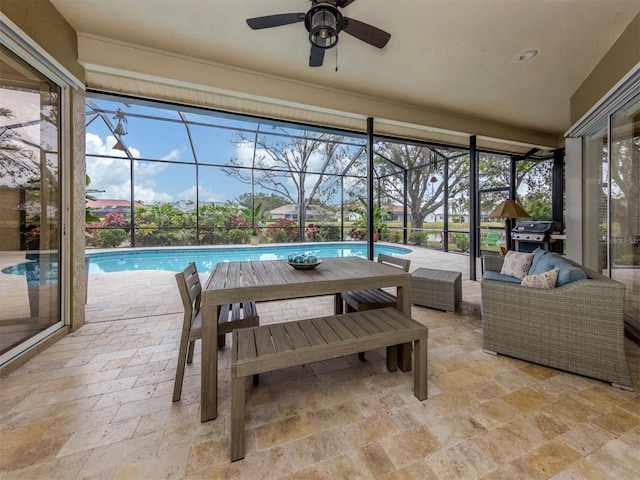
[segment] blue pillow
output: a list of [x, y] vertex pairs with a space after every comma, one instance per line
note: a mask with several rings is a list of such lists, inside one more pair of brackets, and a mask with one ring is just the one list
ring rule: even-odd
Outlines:
[[558, 268], [559, 272], [557, 282], [558, 287], [574, 282], [578, 280], [587, 279], [587, 274], [581, 269], [561, 259], [558, 259], [554, 268]]
[[537, 248], [533, 253], [534, 255], [531, 268], [530, 267], [529, 273], [530, 275], [543, 273], [551, 270], [555, 268], [555, 263], [560, 258], [550, 252]]
[[[529, 272], [529, 274], [539, 274], [544, 272], [538, 271], [537, 270], [537, 265], [540, 260], [547, 254], [549, 253], [549, 252], [539, 247], [532, 252], [533, 254], [533, 258], [531, 266]], [[545, 270], [545, 272], [547, 271], [549, 270]]]
[[536, 249], [534, 252], [534, 258], [529, 273], [530, 275], [543, 273], [557, 268], [559, 271], [557, 282], [558, 287], [571, 283], [578, 280], [587, 279], [586, 273], [581, 269], [572, 265], [557, 255], [553, 253]]

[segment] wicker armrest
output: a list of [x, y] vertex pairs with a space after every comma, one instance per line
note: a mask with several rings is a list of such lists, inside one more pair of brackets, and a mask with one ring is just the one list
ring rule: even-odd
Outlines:
[[504, 260], [504, 256], [491, 255], [487, 255], [483, 257], [484, 270], [489, 271], [500, 272], [502, 268]]

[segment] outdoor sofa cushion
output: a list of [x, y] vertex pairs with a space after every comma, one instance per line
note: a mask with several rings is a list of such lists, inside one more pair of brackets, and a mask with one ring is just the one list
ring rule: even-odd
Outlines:
[[562, 286], [580, 280], [587, 278], [587, 274], [580, 268], [574, 266], [556, 254], [537, 248], [533, 253], [533, 261], [528, 273], [530, 275], [535, 275], [550, 271], [557, 268], [559, 271], [556, 286]]

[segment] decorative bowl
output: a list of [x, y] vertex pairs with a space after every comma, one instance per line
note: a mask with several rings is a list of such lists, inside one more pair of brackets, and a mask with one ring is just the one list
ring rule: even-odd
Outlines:
[[323, 262], [319, 261], [315, 262], [317, 263], [296, 263], [289, 261], [288, 260], [288, 264], [291, 265], [294, 269], [301, 270], [310, 270], [314, 269], [321, 263]]
[[290, 265], [297, 269], [302, 270], [310, 270], [315, 268], [320, 262], [315, 254], [308, 252], [302, 253], [293, 253], [289, 254], [287, 260]]

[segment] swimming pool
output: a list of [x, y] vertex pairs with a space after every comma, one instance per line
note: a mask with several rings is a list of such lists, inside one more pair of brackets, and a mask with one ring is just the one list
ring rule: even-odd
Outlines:
[[[309, 252], [320, 258], [342, 257], [353, 256], [367, 257], [367, 244], [362, 242], [344, 242], [340, 243], [314, 243], [268, 246], [215, 247], [179, 248], [159, 248], [131, 249], [102, 252], [88, 252], [89, 260], [89, 273], [104, 273], [143, 270], [161, 270], [178, 272], [185, 268], [189, 262], [194, 261], [198, 270], [202, 273], [211, 272], [213, 268], [218, 262], [231, 261], [246, 261], [273, 260], [286, 259], [290, 253], [298, 253]], [[401, 255], [411, 253], [411, 249], [397, 246], [376, 244], [374, 248], [374, 257], [381, 253], [391, 255]]]

